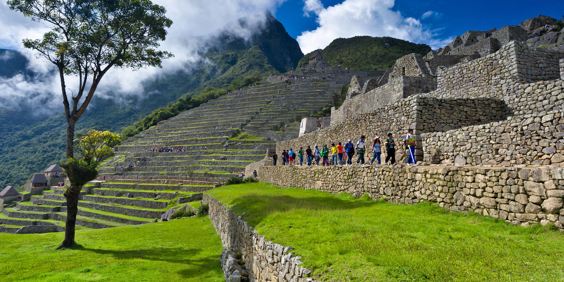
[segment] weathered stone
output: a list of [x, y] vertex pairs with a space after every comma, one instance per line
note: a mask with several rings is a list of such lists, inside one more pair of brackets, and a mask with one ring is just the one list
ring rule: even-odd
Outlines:
[[547, 213], [558, 213], [561, 208], [562, 208], [563, 204], [562, 198], [549, 198], [543, 202], [542, 207]]
[[545, 191], [543, 183], [538, 183], [530, 181], [525, 181], [524, 184], [525, 189], [528, 193], [530, 195], [541, 196], [545, 196]]
[[532, 203], [528, 203], [525, 209], [526, 214], [527, 213], [536, 214], [540, 212], [541, 211], [541, 207]]

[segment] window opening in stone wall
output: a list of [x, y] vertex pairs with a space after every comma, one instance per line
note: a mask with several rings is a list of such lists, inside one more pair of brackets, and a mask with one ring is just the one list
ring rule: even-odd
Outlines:
[[407, 75], [405, 74], [406, 72], [405, 67], [402, 67], [402, 76], [403, 76]]

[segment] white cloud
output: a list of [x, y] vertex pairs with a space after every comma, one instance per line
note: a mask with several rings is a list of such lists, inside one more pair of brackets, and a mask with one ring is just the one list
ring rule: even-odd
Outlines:
[[424, 20], [432, 17], [436, 19], [438, 19], [442, 17], [442, 14], [438, 12], [432, 11], [426, 11], [421, 17], [422, 20]]
[[324, 8], [324, 7], [320, 0], [304, 0], [304, 16], [309, 17], [312, 12], [316, 15], [318, 15]]
[[[201, 59], [197, 54], [204, 44], [202, 37], [218, 33], [226, 28], [232, 33], [248, 38], [256, 28], [260, 26], [265, 20], [264, 11], [273, 11], [286, 0], [212, 0], [208, 1], [194, 0], [153, 0], [154, 3], [162, 5], [167, 9], [167, 16], [173, 20], [173, 25], [168, 31], [167, 40], [161, 44], [161, 49], [172, 52], [176, 57], [163, 61], [163, 68], [146, 68], [135, 71], [117, 68], [111, 69], [103, 79], [96, 95], [100, 97], [107, 97], [112, 93], [116, 93], [121, 97], [135, 95], [141, 95], [143, 91], [143, 83], [154, 79], [160, 75], [180, 70], [190, 70], [191, 64]], [[5, 0], [0, 0], [0, 46], [16, 49], [28, 57], [31, 62], [30, 67], [35, 71], [43, 75], [34, 82], [27, 81], [21, 76], [0, 80], [0, 108], [12, 106], [23, 103], [36, 103], [40, 101], [53, 101], [46, 105], [42, 103], [44, 107], [58, 110], [62, 102], [58, 77], [49, 71], [53, 66], [22, 46], [22, 39], [26, 38], [39, 39], [49, 28], [45, 23], [34, 22], [20, 14], [9, 9]], [[251, 17], [249, 25], [243, 27], [238, 24], [237, 20], [243, 17]], [[68, 90], [76, 89], [77, 84], [72, 80], [68, 80]]]
[[317, 13], [318, 28], [314, 30], [303, 32], [297, 39], [304, 53], [308, 53], [314, 50], [326, 47], [335, 39], [366, 35], [373, 36], [388, 36], [419, 43], [425, 43], [429, 44], [434, 48], [442, 47], [443, 40], [436, 40], [434, 32], [427, 29], [415, 18], [402, 16], [399, 11], [393, 11], [394, 4], [394, 0], [346, 0], [339, 4], [325, 8]]

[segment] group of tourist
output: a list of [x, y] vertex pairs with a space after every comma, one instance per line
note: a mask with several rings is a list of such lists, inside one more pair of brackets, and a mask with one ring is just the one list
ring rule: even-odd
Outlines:
[[[302, 146], [297, 152], [292, 149], [282, 151], [280, 158], [282, 159], [282, 165], [298, 165], [302, 166], [305, 164], [308, 166], [314, 165], [319, 166], [321, 162], [321, 166], [338, 165], [352, 165], [354, 161], [354, 155], [357, 154], [356, 164], [360, 164], [365, 165], [365, 155], [369, 149], [372, 153], [372, 157], [370, 164], [376, 163], [380, 165], [382, 161], [381, 156], [384, 148], [386, 153], [386, 157], [383, 163], [394, 165], [396, 162], [395, 158], [397, 146], [392, 134], [393, 133], [389, 133], [382, 148], [382, 142], [379, 136], [375, 136], [369, 148], [364, 135], [354, 144], [349, 138], [344, 145], [340, 142], [336, 144], [332, 143], [330, 148], [326, 145], [313, 147], [309, 146], [304, 150]], [[409, 129], [407, 134], [403, 141], [408, 155], [407, 160], [408, 165], [417, 165], [415, 156], [416, 138], [412, 129]], [[275, 152], [273, 156], [273, 165], [277, 166], [278, 156]]]
[[[192, 147], [188, 148], [189, 147], [165, 147], [161, 148], [153, 148], [148, 150], [151, 152], [186, 152], [191, 149], [193, 149]], [[200, 145], [199, 150], [207, 150], [207, 146], [201, 146]]]

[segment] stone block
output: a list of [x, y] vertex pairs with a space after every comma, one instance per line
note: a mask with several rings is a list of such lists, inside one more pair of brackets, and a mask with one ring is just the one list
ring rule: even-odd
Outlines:
[[493, 199], [488, 197], [484, 197], [480, 199], [480, 202], [484, 207], [489, 208], [493, 208], [497, 207], [497, 202]]
[[545, 196], [545, 192], [544, 185], [543, 183], [539, 183], [530, 181], [525, 181], [524, 184], [525, 189], [529, 195], [541, 196]]
[[552, 213], [554, 214], [559, 212], [559, 211], [563, 206], [563, 202], [562, 198], [549, 198], [543, 202], [542, 207], [547, 213]]

